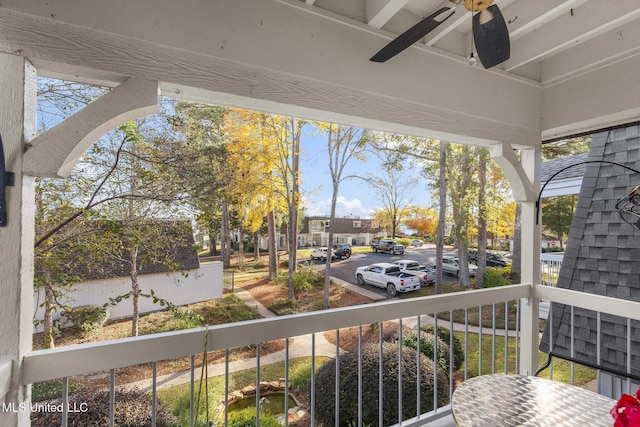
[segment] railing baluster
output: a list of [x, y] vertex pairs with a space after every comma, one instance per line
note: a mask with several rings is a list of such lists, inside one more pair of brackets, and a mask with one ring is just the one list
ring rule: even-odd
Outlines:
[[483, 345], [483, 335], [482, 312], [482, 306], [478, 306], [478, 311], [479, 335], [478, 338], [478, 376], [483, 374], [482, 364], [483, 358], [482, 343]]
[[228, 408], [229, 404], [228, 400], [229, 386], [229, 362], [230, 352], [228, 348], [225, 351], [225, 404], [224, 419], [224, 423], [225, 427], [229, 426], [228, 425]]
[[151, 425], [152, 427], [156, 427], [157, 415], [157, 362], [152, 362], [152, 402]]
[[67, 427], [68, 423], [68, 410], [69, 406], [68, 393], [68, 377], [64, 377], [62, 380], [62, 397], [63, 411], [61, 415], [62, 417], [62, 424], [61, 422], [62, 427]]
[[402, 317], [398, 321], [399, 328], [398, 335], [398, 397], [398, 422], [401, 426], [402, 422], [402, 363], [403, 333], [403, 326]]
[[109, 426], [112, 427], [115, 425], [115, 369], [110, 369], [110, 385], [109, 394], [110, 392], [109, 401]]
[[336, 331], [336, 347], [335, 382], [335, 386], [334, 390], [335, 394], [335, 404], [334, 408], [335, 422], [335, 426], [339, 427], [339, 422], [340, 392], [340, 349], [339, 345], [340, 339], [340, 332], [338, 328]]
[[256, 425], [259, 426], [260, 424], [260, 412], [259, 408], [260, 394], [260, 382], [261, 374], [260, 353], [261, 345], [259, 342], [256, 346], [256, 396], [255, 394], [256, 400], [255, 406], [256, 414]]
[[508, 317], [509, 309], [509, 301], [504, 301], [505, 309], [505, 315], [504, 322], [505, 326], [504, 347], [504, 373], [507, 374], [509, 373], [508, 368], [508, 356], [509, 334], [509, 315]]
[[289, 392], [289, 336], [285, 340], [285, 367], [284, 365], [285, 373], [285, 387], [284, 410], [284, 422], [285, 427], [288, 427], [288, 414], [289, 406], [288, 402]]
[[520, 327], [519, 323], [520, 319], [520, 298], [516, 302], [516, 322], [515, 345], [515, 372], [519, 374], [519, 347]]
[[383, 403], [384, 399], [383, 388], [383, 333], [384, 323], [380, 321], [379, 326], [379, 369], [378, 382], [379, 386], [378, 407], [378, 425], [381, 426], [383, 425]]
[[[632, 341], [631, 326], [631, 319], [627, 317], [627, 324], [626, 328], [627, 330], [627, 373], [631, 375], [631, 366], [632, 360], [631, 345]], [[626, 384], [626, 393], [631, 395], [631, 379], [627, 377]]]
[[311, 396], [311, 423], [312, 427], [316, 423], [315, 418], [316, 413], [315, 412], [315, 399], [316, 395], [315, 378], [315, 332], [311, 336]]
[[496, 306], [494, 302], [492, 305], [492, 324], [493, 322], [492, 331], [492, 368], [491, 373], [495, 375], [495, 371], [496, 367], [495, 365], [496, 353]]
[[[597, 344], [596, 353], [596, 362], [597, 366], [601, 366], [601, 312], [598, 311], [596, 314], [597, 323], [596, 328], [596, 346]], [[598, 368], [597, 373], [598, 380], [600, 380], [600, 371]], [[573, 379], [572, 382], [573, 385]]]
[[362, 426], [362, 417], [363, 393], [362, 384], [363, 380], [362, 365], [362, 352], [363, 348], [362, 335], [362, 325], [359, 326], [358, 341], [358, 422], [358, 426]]
[[419, 314], [417, 317], [417, 345], [416, 364], [417, 368], [416, 379], [416, 399], [417, 405], [416, 416], [420, 416], [421, 398], [421, 356], [420, 358], [421, 352], [421, 317]]
[[[450, 364], [449, 387], [449, 397], [451, 398], [453, 391], [453, 373], [454, 349], [454, 323], [453, 316], [450, 316], [450, 323], [449, 327], [450, 333]], [[461, 367], [456, 367], [459, 369]], [[466, 354], [465, 357], [466, 360]]]
[[[571, 333], [570, 331], [571, 338], [570, 342], [571, 350], [571, 358], [574, 359], [575, 357], [575, 336], [574, 332], [575, 328], [575, 307], [571, 305], [570, 309], [570, 313], [571, 321], [570, 320], [571, 328]], [[572, 360], [570, 363], [570, 383], [574, 385], [574, 363]]]
[[438, 322], [437, 313], [434, 313], [434, 326], [433, 341], [434, 339], [433, 348], [433, 378], [434, 386], [433, 405], [434, 411], [438, 412], [437, 411], [437, 398], [438, 388], [437, 390], [438, 382], [437, 374], [438, 370], [438, 362], [437, 364], [438, 359], [437, 355], [438, 351], [437, 344], [438, 343], [437, 334]]
[[[468, 329], [469, 325], [468, 318], [468, 310], [466, 307], [464, 310], [465, 323], [464, 332], [464, 352], [465, 356], [464, 371], [464, 380], [468, 380]], [[453, 309], [450, 312], [450, 317], [453, 318]]]
[[[190, 358], [190, 427], [194, 427], [194, 412], [195, 380], [195, 355], [191, 355]], [[226, 392], [225, 397], [226, 399]], [[225, 407], [226, 409], [226, 404]]]
[[[554, 305], [549, 302], [549, 314], [547, 320], [549, 323], [549, 330], [553, 332], [553, 315], [552, 311]], [[549, 333], [549, 353], [553, 352], [553, 347], [555, 343], [553, 339], [553, 333]], [[553, 381], [553, 359], [551, 359], [551, 363], [549, 366], [549, 379]], [[573, 331], [573, 317], [571, 320], [571, 328]], [[570, 343], [573, 345], [573, 342]]]

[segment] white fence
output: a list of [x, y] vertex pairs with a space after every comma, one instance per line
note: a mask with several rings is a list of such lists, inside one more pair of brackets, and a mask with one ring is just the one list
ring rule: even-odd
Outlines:
[[[159, 297], [179, 306], [214, 299], [221, 297], [223, 288], [222, 263], [218, 262], [201, 263], [200, 268], [188, 271], [188, 275], [184, 276], [179, 272], [142, 275], [138, 277], [141, 293], [148, 293], [151, 289]], [[101, 306], [106, 303], [112, 298], [125, 294], [131, 290], [131, 282], [129, 277], [114, 278], [89, 281], [77, 284], [65, 292], [62, 302], [73, 307], [85, 305], [96, 305]], [[132, 310], [130, 299], [126, 299], [115, 306], [108, 307], [110, 320], [131, 316]], [[39, 289], [34, 296], [34, 306], [36, 307], [35, 320], [42, 320], [44, 316], [44, 308], [39, 306], [44, 302], [44, 289]], [[154, 304], [150, 298], [140, 298], [140, 313], [146, 313], [164, 309], [158, 304]], [[33, 331], [42, 331], [41, 325]], [[59, 318], [59, 313], [55, 313], [54, 319]]]
[[541, 263], [541, 280], [543, 285], [555, 286], [557, 282], [564, 255], [564, 253], [542, 253], [540, 257]]

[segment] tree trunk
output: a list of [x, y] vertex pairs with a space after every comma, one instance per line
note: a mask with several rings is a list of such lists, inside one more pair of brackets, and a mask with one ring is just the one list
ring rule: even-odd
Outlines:
[[139, 298], [140, 292], [138, 279], [137, 264], [138, 246], [133, 244], [129, 251], [130, 261], [130, 274], [132, 289], [132, 301], [133, 305], [132, 326], [132, 336], [138, 336], [139, 310]]
[[479, 149], [478, 180], [479, 184], [478, 195], [478, 245], [476, 259], [477, 267], [476, 288], [481, 288], [483, 287], [486, 270], [486, 254], [487, 234], [486, 211], [486, 200], [485, 196], [486, 190], [487, 158], [487, 149]]
[[[301, 132], [299, 128], [298, 132], [295, 132], [292, 144], [292, 199], [293, 203], [291, 211], [289, 212], [290, 230], [289, 242], [290, 263], [289, 268], [295, 272], [297, 267], [296, 260], [297, 260], [298, 236], [298, 219], [299, 201], [300, 197], [299, 192], [299, 176], [300, 148]], [[293, 264], [291, 264], [291, 260], [293, 260]]]
[[239, 227], [237, 231], [238, 231], [238, 260], [237, 262], [239, 267], [242, 268], [244, 264], [244, 233], [242, 227]]
[[254, 261], [255, 261], [259, 260], [260, 256], [259, 241], [259, 232], [258, 234], [257, 232], [253, 234], [253, 238], [254, 256]]
[[214, 233], [209, 232], [209, 240], [210, 244], [209, 249], [209, 254], [210, 256], [214, 256], [217, 254], [216, 243], [217, 239]]
[[331, 276], [331, 268], [333, 239], [335, 214], [338, 192], [338, 183], [334, 181], [333, 188], [330, 215], [329, 233], [327, 247], [327, 257], [325, 267], [324, 289], [323, 300], [323, 309], [329, 309], [330, 280]]
[[437, 234], [436, 243], [436, 269], [435, 292], [437, 294], [442, 294], [443, 272], [441, 267], [443, 257], [444, 249], [446, 210], [447, 199], [446, 194], [446, 165], [447, 161], [446, 150], [446, 143], [441, 141], [440, 146], [439, 175], [439, 213]]
[[468, 225], [469, 209], [466, 202], [467, 193], [473, 176], [473, 169], [471, 165], [472, 158], [471, 157], [470, 147], [466, 145], [462, 147], [461, 162], [461, 173], [459, 177], [459, 182], [454, 183], [455, 188], [452, 198], [452, 206], [454, 226], [454, 234], [458, 250], [458, 257], [460, 262], [459, 269], [459, 285], [463, 287], [470, 287], [470, 275], [468, 265]]
[[277, 248], [276, 240], [275, 221], [275, 211], [273, 210], [268, 213], [268, 246], [269, 268], [269, 279], [274, 281], [277, 277], [278, 271]]
[[230, 250], [231, 241], [230, 236], [230, 222], [228, 205], [225, 200], [222, 204], [222, 210], [221, 243], [221, 257], [223, 264], [224, 268], [229, 268], [231, 263]]

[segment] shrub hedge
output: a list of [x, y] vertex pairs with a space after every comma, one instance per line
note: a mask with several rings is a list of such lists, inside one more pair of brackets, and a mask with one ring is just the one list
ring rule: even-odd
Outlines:
[[[380, 345], [375, 343], [362, 346], [362, 407], [363, 425], [378, 426], [379, 376], [379, 357]], [[339, 390], [340, 400], [339, 425], [347, 425], [357, 420], [358, 408], [358, 351], [351, 351], [340, 356], [339, 365]], [[384, 401], [382, 401], [383, 425], [392, 425], [398, 423], [398, 382], [399, 374], [398, 357], [399, 349], [397, 343], [384, 342], [382, 346], [382, 371]], [[335, 398], [336, 360], [332, 359], [319, 368], [316, 374], [316, 414], [318, 422], [325, 426], [335, 426]], [[417, 384], [417, 352], [411, 348], [403, 347], [401, 364], [402, 368], [402, 419], [415, 417], [418, 405], [416, 394]], [[434, 364], [425, 356], [420, 354], [420, 388], [421, 392], [420, 405], [421, 413], [433, 410], [434, 386]], [[437, 406], [446, 404], [448, 400], [447, 376], [438, 367]]]

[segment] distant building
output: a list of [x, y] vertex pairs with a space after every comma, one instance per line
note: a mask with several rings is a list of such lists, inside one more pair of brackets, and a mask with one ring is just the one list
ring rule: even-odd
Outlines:
[[[373, 241], [376, 236], [381, 236], [386, 237], [386, 232], [375, 219], [362, 219], [358, 217], [347, 217], [345, 218], [335, 218], [333, 226], [334, 239], [332, 244], [341, 243], [346, 243], [354, 245], [368, 245]], [[329, 240], [329, 227], [331, 224], [330, 218], [323, 216], [304, 217], [302, 229], [299, 234], [299, 246], [303, 247], [308, 246], [328, 246]]]

